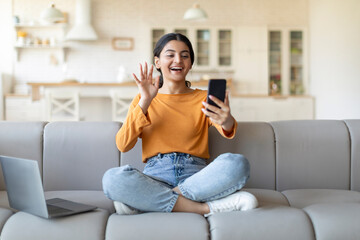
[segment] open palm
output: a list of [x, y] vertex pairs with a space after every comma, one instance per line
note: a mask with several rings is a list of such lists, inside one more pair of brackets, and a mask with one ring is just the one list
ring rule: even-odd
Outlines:
[[151, 65], [149, 72], [148, 70], [148, 66], [146, 62], [145, 62], [144, 66], [144, 70], [141, 64], [140, 65], [140, 80], [134, 73], [133, 75], [140, 92], [141, 98], [146, 99], [146, 100], [151, 102], [152, 99], [156, 96], [159, 89], [159, 78], [156, 78], [155, 83], [153, 83], [153, 77], [152, 79], [153, 70], [153, 66]]

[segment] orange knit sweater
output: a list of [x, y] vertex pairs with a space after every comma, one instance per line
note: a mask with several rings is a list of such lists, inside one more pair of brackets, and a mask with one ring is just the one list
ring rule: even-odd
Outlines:
[[146, 115], [144, 115], [138, 103], [140, 99], [140, 93], [135, 97], [130, 106], [125, 122], [116, 135], [116, 145], [121, 152], [126, 152], [133, 148], [137, 141], [138, 137], [142, 138], [142, 160], [146, 163], [146, 159], [160, 153], [179, 152], [186, 153], [203, 158], [209, 158], [208, 141], [208, 129], [212, 124], [216, 127], [220, 134], [227, 138], [233, 138], [235, 135], [237, 124], [235, 120], [233, 131], [227, 133], [222, 129], [220, 125], [214, 124], [209, 119], [200, 109], [203, 108], [202, 101], [206, 101], [207, 91], [196, 89], [190, 93], [180, 94], [158, 94], [152, 101]]

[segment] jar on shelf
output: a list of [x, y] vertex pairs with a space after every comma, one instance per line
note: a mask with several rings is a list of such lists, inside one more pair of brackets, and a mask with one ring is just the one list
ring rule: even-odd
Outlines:
[[38, 46], [42, 44], [42, 43], [41, 39], [37, 37], [37, 38], [34, 39], [34, 46]]
[[27, 32], [23, 31], [18, 31], [17, 34], [17, 45], [23, 46], [24, 45], [25, 45], [26, 38], [27, 36]]

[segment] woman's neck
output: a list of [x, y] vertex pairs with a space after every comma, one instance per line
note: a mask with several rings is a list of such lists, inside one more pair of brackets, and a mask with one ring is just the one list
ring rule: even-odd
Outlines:
[[159, 89], [159, 93], [164, 94], [178, 94], [187, 93], [192, 91], [192, 89], [187, 87], [185, 83], [185, 81], [173, 82], [167, 81], [165, 80], [162, 87]]

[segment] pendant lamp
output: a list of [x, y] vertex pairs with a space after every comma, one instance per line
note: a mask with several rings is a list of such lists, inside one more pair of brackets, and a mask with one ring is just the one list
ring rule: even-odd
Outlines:
[[201, 10], [199, 3], [198, 5], [197, 3], [193, 5], [193, 7], [188, 9], [185, 13], [183, 19], [186, 20], [206, 20], [208, 17], [206, 13], [202, 8]]
[[62, 12], [56, 8], [54, 4], [51, 4], [51, 6], [47, 8], [43, 11], [42, 12], [40, 17], [41, 21], [45, 22], [46, 23], [55, 23], [55, 22], [64, 20], [64, 16]]

